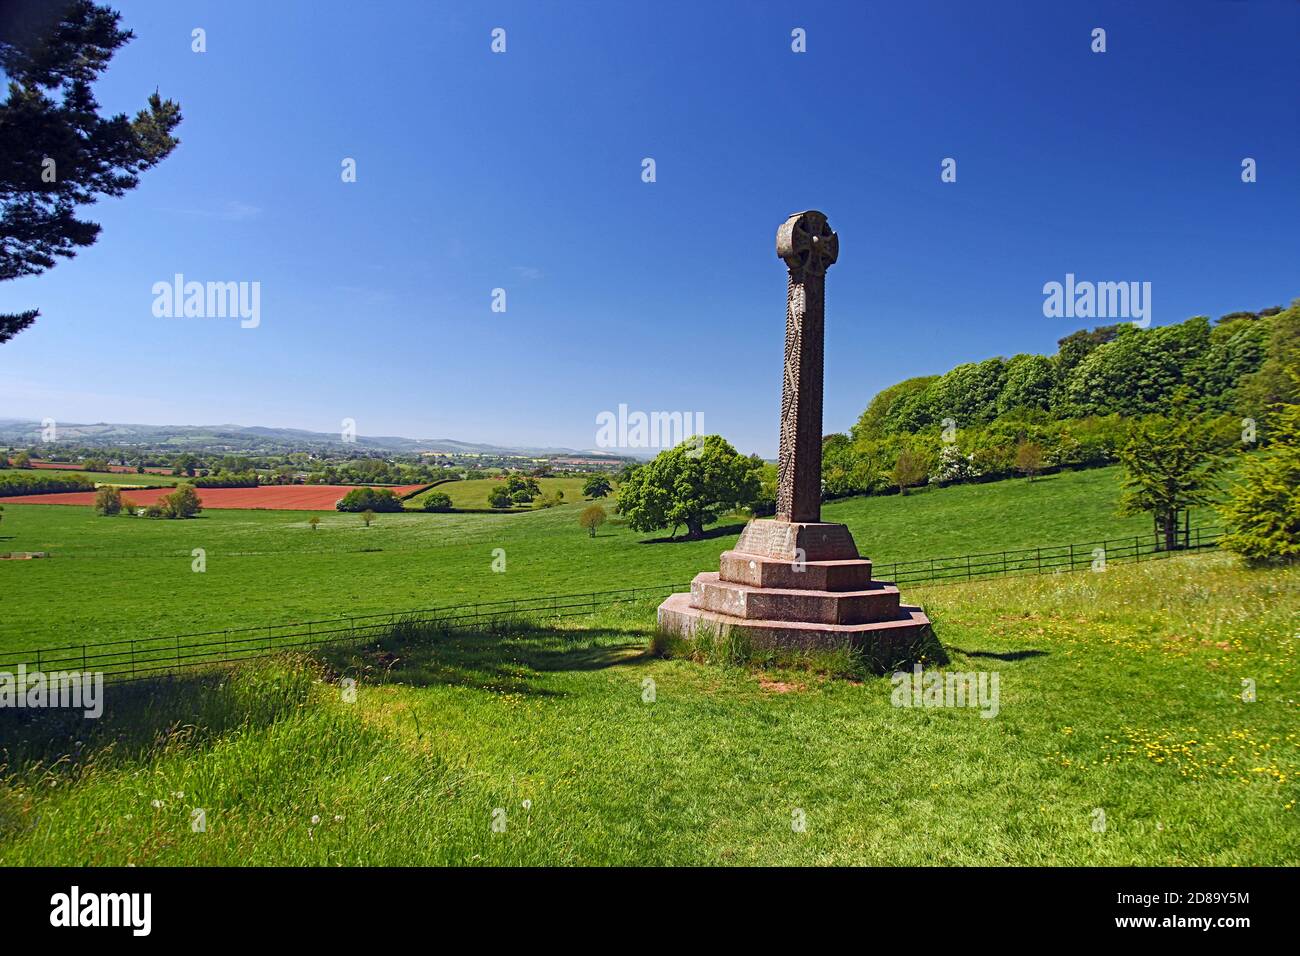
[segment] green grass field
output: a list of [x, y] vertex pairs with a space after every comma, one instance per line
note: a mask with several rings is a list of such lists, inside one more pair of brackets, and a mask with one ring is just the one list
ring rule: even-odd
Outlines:
[[[111, 693], [100, 721], [0, 711], [9, 767], [0, 788], [0, 864], [78, 864], [838, 864], [1295, 865], [1300, 858], [1296, 700], [1300, 570], [1247, 571], [1231, 556], [1215, 553], [1086, 572], [911, 589], [906, 596], [925, 604], [952, 659], [945, 669], [999, 674], [999, 712], [987, 720], [976, 709], [892, 707], [890, 679], [832, 680], [805, 670], [754, 670], [648, 655], [654, 606], [630, 605], [542, 629], [387, 641], [310, 660], [288, 658]], [[860, 516], [903, 502], [846, 504]], [[357, 679], [355, 702], [345, 700], [343, 676]], [[1258, 700], [1241, 699], [1246, 677], [1256, 682]], [[200, 807], [207, 830], [191, 828]]]
[[[723, 518], [717, 536], [694, 542], [659, 542], [610, 521], [593, 540], [576, 523], [582, 506], [575, 503], [523, 514], [384, 514], [367, 529], [357, 515], [321, 512], [319, 529], [311, 530], [308, 512], [208, 511], [188, 522], [96, 517], [90, 508], [41, 505], [8, 505], [0, 523], [0, 551], [49, 551], [53, 557], [35, 561], [0, 561], [0, 651], [384, 612], [468, 602], [685, 582], [700, 570], [716, 569], [718, 554], [734, 543], [744, 518]], [[1024, 481], [958, 486], [899, 497], [849, 499], [825, 505], [824, 519], [848, 523], [863, 553], [882, 563], [1149, 532], [1149, 519], [1116, 517], [1117, 469], [1098, 469]], [[206, 572], [191, 571], [195, 548], [206, 552]], [[492, 571], [495, 549], [506, 552], [506, 572]]]
[[[451, 497], [453, 508], [464, 509], [489, 509], [488, 496], [491, 491], [502, 484], [500, 480], [488, 478], [473, 479], [445, 482], [410, 499], [407, 507], [419, 509], [430, 492], [440, 492]], [[543, 496], [553, 495], [556, 490], [562, 491], [565, 503], [574, 503], [582, 500], [582, 489], [586, 479], [582, 477], [537, 478], [539, 487]], [[529, 505], [518, 507], [519, 511], [533, 510], [541, 506], [538, 500]]]
[[[41, 469], [23, 474], [70, 476], [86, 479], [97, 484], [110, 484], [124, 486], [172, 486], [184, 479], [169, 475], [151, 474], [92, 472], [77, 470], [51, 469]], [[17, 474], [20, 472], [11, 469], [0, 474]], [[5, 500], [0, 497], [0, 505]]]

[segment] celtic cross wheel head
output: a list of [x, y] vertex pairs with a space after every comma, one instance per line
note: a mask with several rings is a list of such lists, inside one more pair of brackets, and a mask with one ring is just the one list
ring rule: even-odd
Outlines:
[[836, 262], [838, 255], [838, 237], [830, 228], [825, 215], [819, 211], [810, 210], [791, 215], [778, 229], [776, 245], [778, 257], [784, 260], [793, 275], [807, 274], [822, 275], [828, 267]]

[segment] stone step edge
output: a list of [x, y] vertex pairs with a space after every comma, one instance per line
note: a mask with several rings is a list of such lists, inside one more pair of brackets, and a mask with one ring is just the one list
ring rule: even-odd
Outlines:
[[[721, 557], [725, 558], [729, 556], [750, 562], [759, 561], [772, 564], [791, 565], [795, 562], [791, 559], [775, 558], [770, 556], [749, 552], [745, 552], [734, 548], [723, 552]], [[831, 568], [851, 566], [859, 566], [872, 563], [870, 558], [858, 557], [859, 558], [837, 559], [809, 560], [802, 563], [807, 567], [822, 567]]]
[[677, 592], [662, 603], [659, 608], [660, 616], [665, 612], [692, 616], [715, 623], [742, 628], [830, 633], [852, 636], [901, 629], [910, 629], [930, 626], [931, 622], [920, 606], [899, 605], [900, 617], [892, 620], [855, 624], [830, 624], [824, 623], [738, 618], [694, 607], [689, 603], [691, 595], [686, 592]]
[[893, 593], [900, 593], [898, 588], [893, 582], [872, 581], [873, 588], [851, 591], [830, 591], [826, 590], [762, 587], [721, 579], [720, 572], [699, 572], [692, 581], [692, 588], [696, 585], [714, 585], [743, 591], [775, 596], [787, 595], [795, 597], [828, 598], [840, 599], [876, 596]]

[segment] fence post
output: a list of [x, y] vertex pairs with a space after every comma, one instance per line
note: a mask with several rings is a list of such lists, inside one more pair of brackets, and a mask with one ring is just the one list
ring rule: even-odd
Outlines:
[[130, 639], [130, 651], [131, 671], [132, 679], [135, 679], [135, 662], [134, 643], [134, 639]]
[[968, 581], [971, 580], [971, 556], [968, 554], [966, 557], [966, 576]]
[[1071, 573], [1074, 569], [1075, 562], [1074, 555], [1074, 546], [1072, 542], [1069, 547], [1069, 566]]
[[1135, 560], [1140, 563], [1141, 558], [1140, 543], [1140, 536], [1135, 536], [1134, 540], [1135, 548]]
[[178, 634], [175, 639], [176, 651], [176, 662], [178, 668], [181, 662], [180, 651], [180, 637]]
[[1036, 549], [1036, 563], [1037, 573], [1040, 574], [1042, 573], [1041, 551], [1041, 546]]

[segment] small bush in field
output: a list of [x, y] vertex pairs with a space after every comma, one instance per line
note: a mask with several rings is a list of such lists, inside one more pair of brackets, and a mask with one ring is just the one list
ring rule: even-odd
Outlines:
[[607, 514], [603, 507], [597, 504], [593, 504], [582, 511], [579, 517], [579, 523], [582, 528], [586, 529], [591, 537], [595, 537], [599, 526], [607, 520]]
[[119, 488], [110, 485], [106, 485], [97, 489], [94, 506], [96, 513], [103, 516], [114, 516], [120, 514], [123, 508], [122, 496]]

